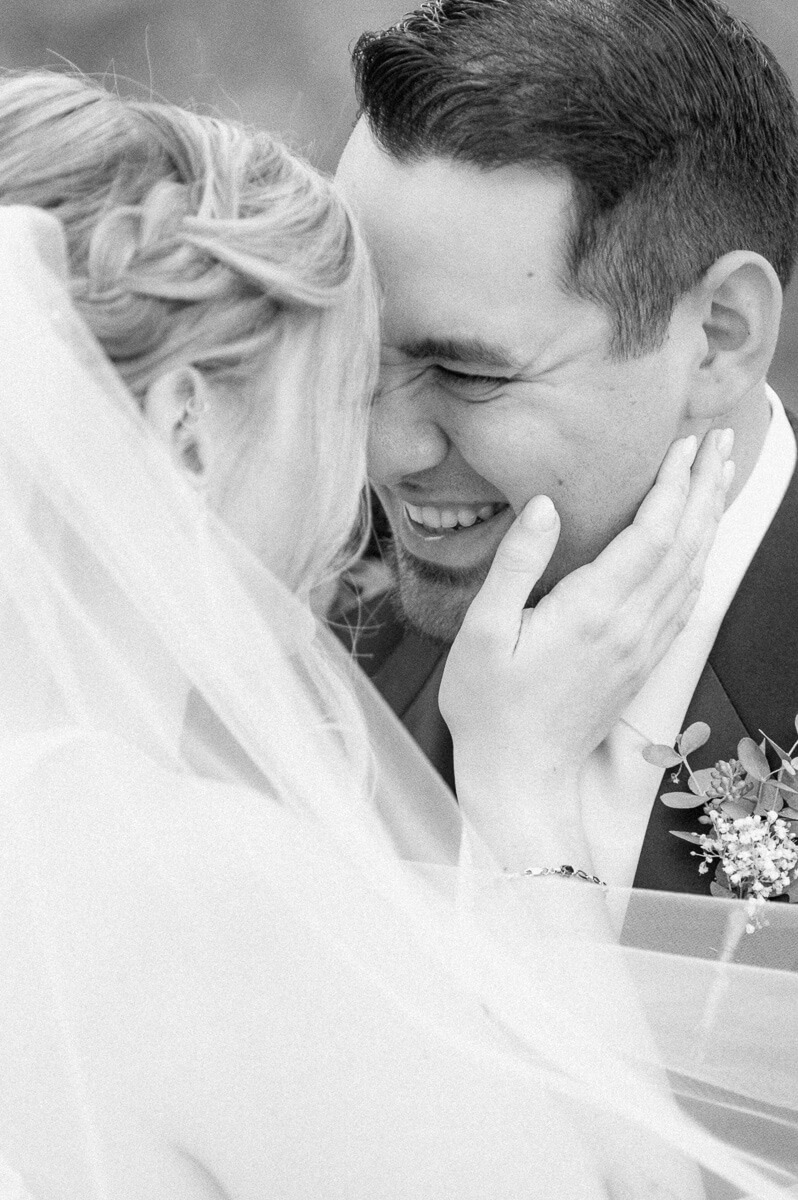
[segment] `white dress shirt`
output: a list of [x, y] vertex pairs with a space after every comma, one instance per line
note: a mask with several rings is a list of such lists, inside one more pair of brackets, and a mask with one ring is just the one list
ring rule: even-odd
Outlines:
[[765, 441], [750, 477], [723, 516], [707, 562], [701, 593], [690, 620], [614, 728], [585, 764], [579, 781], [584, 822], [595, 871], [604, 881], [620, 887], [631, 887], [650, 814], [662, 773], [643, 759], [641, 751], [650, 741], [671, 745], [682, 728], [687, 709], [722, 622], [743, 577], [784, 496], [796, 464], [796, 440], [777, 394], [768, 388], [772, 414]]

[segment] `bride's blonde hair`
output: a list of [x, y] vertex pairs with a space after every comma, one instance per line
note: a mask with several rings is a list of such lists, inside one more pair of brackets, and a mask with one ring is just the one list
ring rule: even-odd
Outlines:
[[270, 380], [258, 403], [241, 413], [242, 450], [231, 487], [245, 472], [262, 472], [279, 502], [282, 479], [310, 478], [286, 579], [304, 591], [338, 568], [352, 545], [364, 496], [366, 419], [376, 371], [378, 306], [366, 252], [346, 206], [328, 181], [267, 134], [164, 104], [127, 100], [85, 79], [44, 72], [7, 76], [0, 81], [0, 204], [34, 205], [58, 216], [66, 233], [75, 306], [138, 401], [158, 374], [184, 363], [233, 386], [261, 371]]

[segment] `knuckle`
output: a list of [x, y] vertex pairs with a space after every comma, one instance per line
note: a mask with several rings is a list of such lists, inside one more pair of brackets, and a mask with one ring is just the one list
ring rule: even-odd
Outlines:
[[704, 576], [704, 564], [693, 561], [690, 566], [687, 572], [687, 578], [688, 594], [698, 594], [702, 587]]
[[704, 532], [695, 528], [682, 528], [674, 542], [674, 548], [687, 569], [700, 555], [704, 542]]
[[637, 659], [643, 645], [640, 626], [637, 622], [624, 621], [616, 631], [614, 641], [614, 651], [618, 661], [626, 665], [634, 663]]
[[692, 606], [688, 607], [686, 601], [679, 610], [675, 613], [672, 623], [675, 636], [682, 632], [686, 626]]
[[645, 656], [645, 646], [652, 629], [651, 613], [641, 599], [633, 598], [616, 614], [611, 628], [612, 646], [616, 659], [630, 669], [636, 661]]
[[674, 543], [671, 530], [661, 525], [648, 527], [645, 531], [646, 548], [655, 562], [661, 562], [672, 550]]
[[613, 620], [615, 615], [614, 611], [604, 598], [598, 595], [594, 595], [583, 602], [581, 621], [582, 632], [587, 641], [593, 643], [610, 639], [614, 641], [618, 634], [617, 624]]

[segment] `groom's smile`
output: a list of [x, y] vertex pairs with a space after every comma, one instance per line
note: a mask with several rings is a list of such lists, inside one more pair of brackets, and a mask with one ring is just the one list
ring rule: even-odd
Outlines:
[[706, 354], [706, 338], [691, 293], [678, 303], [660, 348], [623, 358], [613, 354], [613, 322], [608, 310], [568, 286], [566, 257], [573, 217], [574, 191], [565, 175], [521, 166], [487, 170], [433, 156], [399, 161], [384, 151], [361, 120], [341, 160], [337, 179], [363, 226], [384, 291], [382, 374], [371, 417], [369, 471], [391, 526], [398, 590], [407, 618], [433, 636], [452, 641], [512, 519], [534, 494], [549, 494], [560, 512], [561, 538], [532, 600], [596, 555], [632, 519], [673, 438], [701, 429], [689, 406], [695, 374]]
[[475, 530], [475, 527], [493, 519], [506, 505], [497, 505], [490, 503], [477, 505], [459, 502], [437, 505], [428, 501], [422, 505], [405, 503], [405, 514], [412, 528], [418, 531], [429, 540], [459, 533], [466, 529]]
[[395, 535], [400, 537], [407, 549], [419, 557], [454, 567], [475, 566], [488, 555], [492, 558], [498, 541], [512, 522], [514, 514], [505, 502], [432, 501], [423, 497], [416, 497], [415, 502], [403, 501], [397, 495], [388, 495], [383, 489], [382, 494]]

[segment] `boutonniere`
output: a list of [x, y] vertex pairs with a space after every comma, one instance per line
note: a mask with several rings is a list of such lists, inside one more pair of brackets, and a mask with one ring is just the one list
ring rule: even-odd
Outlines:
[[[671, 831], [675, 836], [697, 846], [691, 853], [701, 860], [697, 870], [704, 875], [715, 863], [715, 876], [709, 887], [714, 896], [747, 900], [750, 919], [746, 927], [749, 933], [767, 924], [762, 913], [766, 901], [781, 898], [798, 903], [798, 740], [787, 753], [765, 734], [761, 744], [744, 737], [737, 745], [737, 757], [716, 762], [714, 766], [694, 771], [688, 757], [702, 747], [711, 735], [708, 724], [696, 721], [677, 737], [675, 747], [651, 743], [642, 752], [648, 763], [672, 771], [672, 780], [677, 785], [686, 771], [687, 790], [664, 793], [660, 798], [666, 806], [676, 809], [703, 808], [699, 823], [707, 828], [703, 833]], [[779, 759], [779, 766], [772, 770], [765, 752], [768, 743]]]

